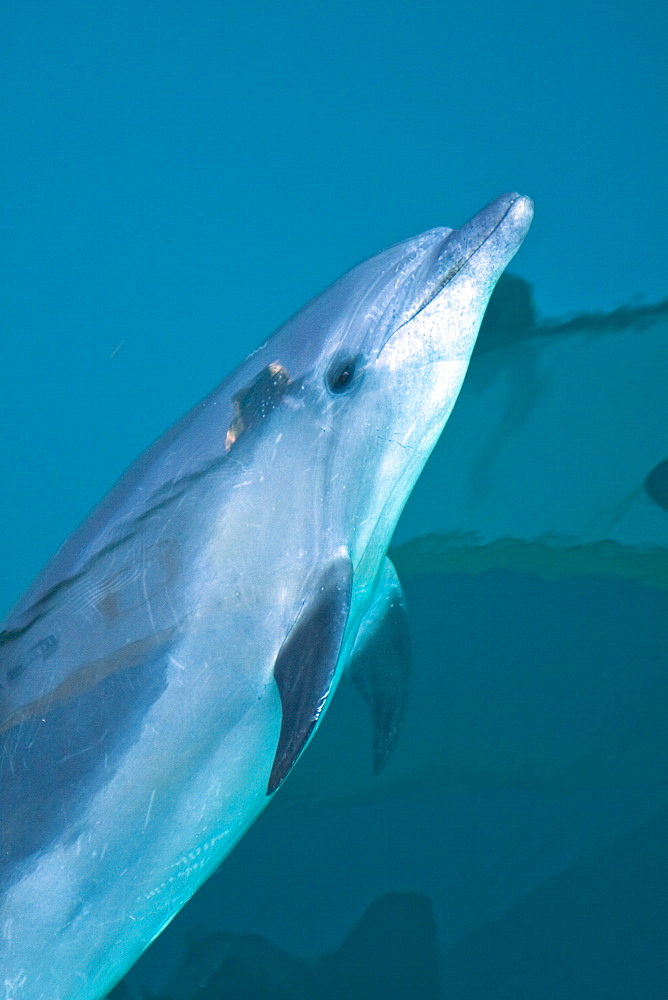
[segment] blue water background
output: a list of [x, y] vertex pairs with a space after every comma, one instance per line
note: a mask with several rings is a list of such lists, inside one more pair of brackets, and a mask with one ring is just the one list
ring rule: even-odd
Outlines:
[[418, 1000], [663, 999], [668, 993], [667, 767], [668, 496], [648, 494], [644, 478], [668, 456], [668, 358], [666, 158], [666, 6], [655, 3], [362, 3], [244, 5], [218, 2], [69, 4], [6, 1], [2, 7], [3, 158], [2, 363], [0, 370], [1, 607], [5, 610], [133, 458], [299, 306], [348, 267], [384, 246], [434, 225], [459, 225], [499, 192], [516, 189], [536, 199], [536, 221], [511, 269], [524, 280], [500, 285], [457, 409], [398, 526], [394, 552], [411, 611], [416, 656], [409, 719], [387, 774], [371, 780], [369, 721], [352, 693], [342, 688], [313, 745], [269, 811], [129, 977], [124, 994], [186, 1000], [207, 980], [210, 997], [266, 998], [414, 996]]

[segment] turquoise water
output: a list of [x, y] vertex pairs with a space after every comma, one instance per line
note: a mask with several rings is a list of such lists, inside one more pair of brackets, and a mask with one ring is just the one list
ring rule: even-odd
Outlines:
[[662, 998], [668, 994], [667, 727], [668, 498], [660, 469], [668, 456], [665, 149], [665, 11], [657, 4], [448, 4], [264, 5], [166, 3], [94, 5], [5, 4], [2, 72], [7, 105], [3, 286], [1, 607], [8, 608], [50, 555], [135, 456], [303, 302], [352, 264], [393, 241], [435, 225], [458, 225], [498, 192], [517, 188], [536, 199], [536, 220], [525, 245], [494, 295], [460, 400], [398, 526], [393, 553], [411, 613], [414, 653], [409, 714], [389, 768], [372, 778], [370, 725], [356, 693], [342, 687], [316, 739], [264, 816], [118, 988], [114, 996], [176, 1000], [414, 997], [418, 1000]]

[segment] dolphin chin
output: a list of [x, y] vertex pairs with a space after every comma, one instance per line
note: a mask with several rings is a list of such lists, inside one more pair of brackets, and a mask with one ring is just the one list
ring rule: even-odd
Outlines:
[[386, 553], [397, 519], [456, 401], [492, 287], [526, 235], [531, 216], [530, 200], [514, 194], [500, 197], [458, 230], [433, 229], [382, 252], [350, 271], [301, 310], [137, 460], [49, 563], [0, 628], [0, 781], [2, 810], [0, 970], [13, 1000], [101, 1000], [219, 864], [283, 783], [313, 735], [345, 670], [372, 712], [374, 769], [381, 771], [401, 731], [408, 689], [409, 629], [401, 585]]

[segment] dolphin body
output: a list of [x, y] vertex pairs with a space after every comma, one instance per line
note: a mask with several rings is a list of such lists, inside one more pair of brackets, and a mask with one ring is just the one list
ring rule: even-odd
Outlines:
[[397, 519], [457, 397], [491, 290], [528, 231], [532, 215], [530, 199], [511, 193], [496, 200], [458, 230], [437, 228], [390, 248], [350, 271], [295, 315], [215, 390], [141, 456], [50, 562], [7, 619], [0, 634], [1, 841], [0, 996], [3, 1000], [100, 1000], [222, 861], [279, 787], [313, 733], [345, 667], [350, 664], [376, 722], [375, 761], [379, 769], [396, 738], [405, 688], [406, 612], [398, 580], [385, 554]]

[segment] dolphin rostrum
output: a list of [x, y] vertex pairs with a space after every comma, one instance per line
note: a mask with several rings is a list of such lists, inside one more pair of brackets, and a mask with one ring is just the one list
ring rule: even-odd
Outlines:
[[399, 514], [455, 403], [491, 290], [529, 230], [531, 200], [513, 193], [498, 198], [458, 230], [437, 228], [390, 248], [350, 271], [296, 314], [215, 390], [141, 456], [46, 567], [6, 620], [0, 634], [1, 836], [0, 997], [4, 1000], [100, 1000], [222, 861], [279, 787], [310, 739], [347, 663], [375, 716], [375, 766], [380, 769], [397, 735], [405, 686], [406, 616], [399, 581], [385, 554]]

